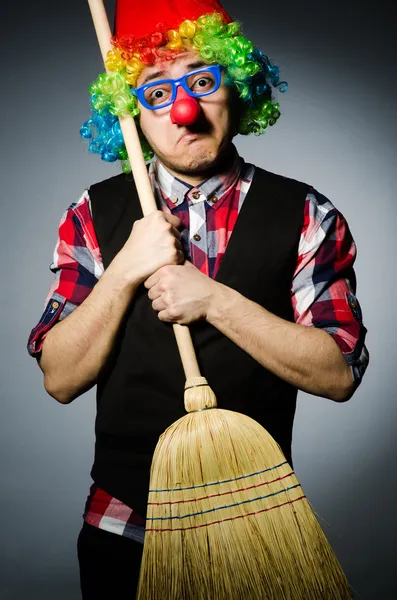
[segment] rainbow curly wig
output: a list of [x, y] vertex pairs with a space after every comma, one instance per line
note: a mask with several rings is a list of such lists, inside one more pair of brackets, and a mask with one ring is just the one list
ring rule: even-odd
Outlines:
[[[89, 141], [89, 151], [100, 154], [103, 160], [109, 162], [121, 160], [123, 172], [131, 171], [119, 123], [118, 116], [127, 110], [136, 118], [139, 114], [138, 102], [130, 87], [136, 87], [138, 78], [143, 69], [161, 59], [171, 60], [180, 53], [193, 48], [209, 64], [221, 64], [224, 68], [226, 85], [234, 87], [239, 103], [237, 130], [240, 134], [263, 134], [269, 126], [274, 125], [280, 116], [279, 104], [273, 99], [272, 86], [282, 92], [287, 91], [287, 83], [279, 80], [279, 68], [271, 63], [269, 59], [247, 39], [241, 35], [240, 24], [234, 21], [225, 24], [222, 13], [216, 12], [199, 17], [195, 20], [185, 20], [175, 29], [166, 29], [159, 24], [151, 35], [138, 39], [130, 34], [112, 38], [113, 48], [108, 54], [105, 66], [112, 74], [101, 74], [90, 87], [92, 115], [80, 128], [80, 135]], [[139, 123], [136, 119], [145, 160], [151, 160], [153, 152], [139, 128]]]

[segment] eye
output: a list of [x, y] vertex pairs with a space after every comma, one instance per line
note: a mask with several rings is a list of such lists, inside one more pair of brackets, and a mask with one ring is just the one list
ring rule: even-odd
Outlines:
[[150, 94], [150, 98], [154, 100], [159, 100], [163, 98], [165, 94], [165, 91], [161, 89], [154, 89]]
[[171, 91], [170, 86], [165, 85], [161, 87], [156, 87], [154, 86], [147, 89], [145, 94], [145, 98], [148, 103], [152, 106], [160, 105], [168, 101], [170, 97]]
[[215, 89], [216, 85], [215, 77], [212, 72], [204, 70], [206, 71], [191, 74], [193, 75], [187, 76], [187, 82], [190, 89], [192, 93], [198, 96], [210, 93]]
[[204, 89], [213, 87], [214, 83], [212, 77], [202, 76], [198, 78], [197, 79], [197, 80], [193, 82], [192, 89], [196, 88], [197, 89], [204, 90]]

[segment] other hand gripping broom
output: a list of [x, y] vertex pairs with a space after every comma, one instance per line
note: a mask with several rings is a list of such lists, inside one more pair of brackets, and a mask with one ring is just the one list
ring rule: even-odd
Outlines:
[[[174, 330], [186, 378], [184, 401], [187, 414], [172, 425], [160, 436], [152, 461], [144, 547], [137, 598], [143, 600], [345, 600], [352, 597], [347, 580], [337, 559], [332, 550], [296, 477], [277, 443], [261, 425], [245, 415], [218, 408], [215, 396], [199, 369], [188, 327], [174, 324]], [[133, 117], [127, 111], [119, 119], [144, 216], [157, 210]], [[103, 59], [111, 48], [111, 32], [102, 0], [88, 0]]]

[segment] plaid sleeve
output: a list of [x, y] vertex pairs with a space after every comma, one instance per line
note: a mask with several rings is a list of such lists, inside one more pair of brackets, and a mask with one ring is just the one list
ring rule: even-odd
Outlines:
[[80, 304], [84, 301], [103, 272], [103, 266], [98, 243], [93, 226], [88, 192], [85, 192], [78, 201], [72, 204], [62, 216], [59, 227], [58, 236], [50, 269], [56, 276], [50, 288], [45, 301], [44, 311], [38, 323], [31, 331], [27, 346], [30, 355], [38, 358], [46, 335], [51, 328], [60, 320], [66, 317]]
[[363, 323], [361, 310], [356, 294], [356, 279], [353, 267], [356, 258], [357, 250], [348, 225], [344, 217], [328, 199], [312, 188], [306, 198], [304, 213], [304, 222], [299, 245], [298, 259], [291, 290], [295, 321], [300, 324], [320, 328], [329, 333], [338, 345], [351, 369], [356, 385], [360, 383], [369, 362], [369, 354], [364, 342], [367, 331]]

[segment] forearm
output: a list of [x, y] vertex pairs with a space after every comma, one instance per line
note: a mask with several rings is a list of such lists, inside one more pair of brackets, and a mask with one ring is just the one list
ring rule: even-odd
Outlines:
[[47, 335], [43, 344], [40, 366], [44, 373], [44, 384], [48, 393], [61, 403], [67, 404], [94, 385], [101, 369], [109, 356], [122, 320], [139, 283], [126, 281], [115, 260], [104, 273], [87, 298], [67, 317], [54, 326]]
[[307, 327], [281, 319], [227, 286], [220, 284], [214, 295], [207, 314], [207, 320], [267, 369], [284, 380], [304, 391], [338, 401], [345, 401], [353, 391], [353, 380], [350, 369], [336, 343], [327, 332], [311, 327]]

